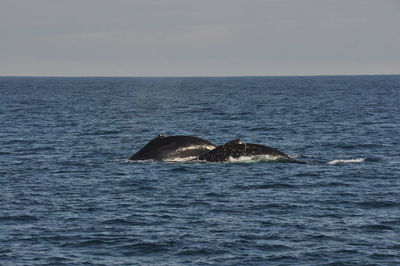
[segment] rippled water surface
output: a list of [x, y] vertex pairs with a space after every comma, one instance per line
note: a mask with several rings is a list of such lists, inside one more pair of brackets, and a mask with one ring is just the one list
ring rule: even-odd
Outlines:
[[[0, 265], [130, 265], [135, 264], [178, 265], [400, 265], [400, 76], [339, 76], [335, 77], [257, 77], [235, 78], [45, 78], [1, 77], [0, 85]], [[238, 137], [244, 141], [272, 146], [307, 163], [301, 164], [271, 162], [243, 163], [192, 163], [130, 162], [126, 159], [160, 132], [169, 135], [195, 135], [209, 140], [217, 145]]]

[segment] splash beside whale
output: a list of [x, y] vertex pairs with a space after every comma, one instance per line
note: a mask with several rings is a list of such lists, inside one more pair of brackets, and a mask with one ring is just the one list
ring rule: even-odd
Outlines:
[[274, 148], [258, 144], [242, 142], [238, 138], [217, 147], [207, 140], [201, 138], [190, 136], [166, 136], [161, 134], [148, 143], [140, 150], [129, 158], [129, 160], [147, 160], [170, 161], [187, 161], [210, 162], [226, 162], [246, 160], [246, 161], [261, 160], [276, 160], [290, 162], [303, 163], [293, 159], [284, 153]]

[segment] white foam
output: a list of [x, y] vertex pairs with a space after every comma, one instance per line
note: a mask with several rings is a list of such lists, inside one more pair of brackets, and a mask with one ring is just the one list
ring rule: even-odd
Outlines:
[[334, 165], [339, 164], [354, 163], [358, 163], [363, 162], [368, 158], [359, 158], [357, 159], [338, 160], [334, 160], [327, 163], [327, 164]]

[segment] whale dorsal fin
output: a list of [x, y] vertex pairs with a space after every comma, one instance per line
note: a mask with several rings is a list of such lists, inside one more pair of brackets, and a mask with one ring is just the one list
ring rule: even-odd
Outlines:
[[162, 138], [166, 137], [166, 135], [162, 133], [161, 133], [155, 138]]

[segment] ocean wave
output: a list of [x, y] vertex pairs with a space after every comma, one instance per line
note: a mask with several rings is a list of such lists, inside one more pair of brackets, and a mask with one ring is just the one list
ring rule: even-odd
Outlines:
[[14, 222], [34, 222], [39, 220], [39, 218], [35, 216], [27, 215], [17, 215], [15, 216], [1, 216], [0, 218], [0, 222], [4, 221], [7, 222], [9, 221]]
[[[228, 163], [268, 163], [272, 162], [283, 163], [305, 163], [296, 159], [297, 156], [290, 156], [290, 158], [285, 158], [281, 156], [261, 155], [255, 156], [241, 156], [238, 158], [230, 157], [227, 162]], [[193, 157], [176, 158], [164, 160], [161, 162], [170, 163], [210, 163], [214, 164], [216, 162], [210, 162], [202, 160], [199, 160], [192, 156]], [[127, 163], [140, 163], [157, 162], [153, 159], [145, 160], [131, 160], [124, 158], [126, 159], [116, 159], [112, 161], [117, 161]]]
[[141, 243], [131, 244], [120, 246], [119, 248], [124, 251], [123, 254], [125, 256], [131, 256], [149, 254], [163, 252], [169, 251], [168, 250], [177, 243], [172, 242], [170, 243], [157, 243], [147, 242], [143, 242]]
[[185, 249], [179, 252], [178, 255], [185, 256], [203, 256], [221, 254], [225, 254], [223, 253], [227, 252], [221, 249], [216, 249], [203, 247], [200, 247], [196, 248], [191, 248]]
[[395, 230], [394, 228], [386, 225], [378, 224], [373, 224], [369, 225], [364, 225], [360, 227], [363, 229], [373, 231], [390, 230]]
[[233, 187], [240, 190], [244, 190], [263, 189], [282, 189], [293, 188], [297, 186], [285, 183], [272, 183], [270, 184], [264, 184], [246, 185], [248, 186], [241, 185], [237, 185]]

